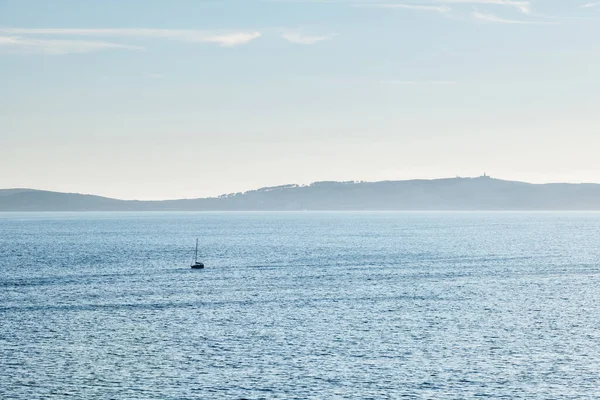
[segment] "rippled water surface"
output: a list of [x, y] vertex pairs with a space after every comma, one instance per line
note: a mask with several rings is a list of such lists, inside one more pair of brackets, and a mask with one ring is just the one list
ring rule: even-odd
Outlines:
[[[0, 399], [82, 399], [355, 398], [460, 399], [480, 397], [516, 399], [587, 399], [600, 394], [600, 213], [315, 213], [166, 213], [0, 214]], [[200, 239], [205, 270], [189, 269], [196, 237]]]

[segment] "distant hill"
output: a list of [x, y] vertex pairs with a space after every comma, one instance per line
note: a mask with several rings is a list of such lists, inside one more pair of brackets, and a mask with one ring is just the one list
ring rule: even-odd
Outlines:
[[484, 176], [476, 178], [452, 178], [448, 179], [366, 182], [318, 182], [308, 185], [288, 185], [266, 188], [212, 198], [159, 201], [142, 201], [120, 200], [97, 196], [26, 189], [0, 189], [0, 211], [240, 211], [329, 210], [600, 210], [600, 184], [535, 184], [495, 179]]
[[25, 189], [19, 188], [16, 188], [12, 189], [0, 189], [0, 196], [5, 196], [20, 193], [30, 191], [35, 191], [32, 189]]

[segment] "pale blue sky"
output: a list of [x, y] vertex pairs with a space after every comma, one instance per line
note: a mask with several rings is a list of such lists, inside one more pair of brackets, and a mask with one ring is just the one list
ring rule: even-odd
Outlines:
[[585, 0], [449, 0], [375, 1], [145, 0], [63, 1], [0, 0], [0, 188], [23, 187], [90, 193], [123, 198], [153, 199], [206, 196], [286, 183], [308, 183], [318, 180], [372, 180], [474, 176], [486, 171], [494, 177], [532, 181], [600, 182], [600, 77], [600, 2]]

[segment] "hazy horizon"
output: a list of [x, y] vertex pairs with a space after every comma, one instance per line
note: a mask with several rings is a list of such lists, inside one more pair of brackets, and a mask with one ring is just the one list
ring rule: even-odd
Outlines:
[[75, 1], [3, 0], [0, 5], [0, 188], [19, 187], [94, 194], [122, 199], [200, 198], [290, 183], [303, 184], [320, 181], [435, 179], [441, 177], [490, 175], [501, 179], [534, 182], [600, 182], [596, 151], [600, 143], [595, 127], [600, 126], [600, 78], [593, 66], [600, 62], [600, 4], [586, 0], [521, 0], [309, 1], [260, 0], [209, 2], [188, 1], [104, 1], [101, 5]]
[[[123, 200], [157, 201], [164, 200], [218, 197], [218, 196], [236, 193], [241, 193], [264, 188], [275, 187], [286, 185], [294, 185], [305, 186], [320, 182], [363, 182], [372, 183], [384, 181], [398, 181], [421, 180], [437, 180], [457, 178], [479, 178], [482, 174], [469, 176], [450, 176], [403, 178], [399, 179], [365, 180], [349, 179], [345, 180], [327, 179], [318, 179], [305, 182], [281, 182], [259, 186], [250, 187], [238, 190], [236, 189], [226, 192], [211, 193], [204, 196], [190, 197], [179, 197], [143, 198], [139, 196], [135, 197], [124, 198], [107, 195], [98, 191], [86, 192], [75, 190], [60, 190], [55, 188], [35, 187], [0, 187], [0, 190], [15, 189], [28, 189], [46, 191], [83, 194], [88, 195], [93, 195]], [[590, 181], [555, 181], [551, 180], [543, 181], [531, 181], [517, 178], [513, 179], [509, 179], [505, 177], [493, 176], [486, 173], [490, 178], [507, 181], [523, 182], [533, 184], [596, 184], [600, 185], [600, 182]]]
[[[240, 193], [244, 193], [255, 190], [275, 188], [291, 185], [296, 185], [302, 187], [307, 187], [313, 184], [326, 182], [339, 183], [372, 183], [417, 181], [421, 180], [436, 181], [450, 179], [475, 179], [485, 177], [481, 175], [476, 176], [454, 176], [431, 178], [395, 179], [376, 181], [369, 181], [349, 180], [345, 181], [327, 180], [313, 181], [305, 183], [282, 183], [271, 185], [251, 188], [244, 190], [235, 190], [230, 192], [198, 197], [176, 197], [154, 198], [143, 198], [137, 197], [127, 198], [123, 198], [108, 196], [98, 192], [89, 192], [73, 191], [69, 192], [51, 189], [24, 187], [0, 188], [0, 191], [5, 190], [32, 190], [89, 195], [104, 197], [118, 200], [131, 201], [158, 201], [171, 200], [192, 199], [215, 198], [226, 195]], [[600, 185], [598, 182], [562, 182], [558, 181], [540, 182], [532, 182], [516, 179], [504, 179], [501, 177], [497, 177], [484, 173], [489, 178], [500, 181], [525, 183], [537, 185], [552, 184], [579, 184]]]

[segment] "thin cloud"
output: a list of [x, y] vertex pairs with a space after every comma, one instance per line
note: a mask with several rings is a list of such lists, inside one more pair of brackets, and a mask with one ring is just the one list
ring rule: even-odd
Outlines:
[[264, 1], [282, 3], [301, 3], [324, 4], [348, 4], [360, 7], [395, 8], [402, 8], [429, 11], [442, 12], [447, 12], [445, 8], [441, 8], [440, 4], [468, 4], [495, 5], [513, 7], [524, 13], [530, 13], [531, 9], [530, 1], [524, 0], [435, 0], [421, 1], [406, 3], [395, 3], [391, 1], [381, 0], [374, 0], [372, 1], [366, 0], [279, 0], [262, 0]]
[[379, 4], [361, 4], [356, 6], [361, 7], [383, 8], [392, 9], [407, 9], [421, 11], [428, 11], [442, 13], [446, 13], [451, 11], [451, 8], [446, 6], [426, 5], [399, 4], [398, 3], [390, 4], [385, 4], [381, 3]]
[[593, 3], [588, 3], [581, 6], [581, 8], [591, 8], [595, 7], [600, 6], [600, 2], [591, 2]]
[[120, 28], [114, 29], [110, 28], [102, 29], [79, 29], [39, 28], [35, 29], [23, 28], [0, 28], [0, 33], [12, 35], [55, 36], [96, 36], [113, 37], [156, 38], [198, 43], [215, 43], [225, 47], [230, 47], [245, 44], [261, 36], [260, 32], [243, 32], [209, 33], [198, 30], [158, 29], [134, 29]]
[[59, 55], [79, 53], [88, 53], [101, 50], [112, 49], [143, 50], [143, 48], [138, 46], [133, 46], [115, 43], [100, 41], [42, 39], [15, 36], [0, 36], [0, 49], [15, 53], [33, 53], [53, 55]]
[[310, 45], [315, 44], [322, 41], [330, 40], [334, 35], [320, 36], [310, 36], [304, 35], [297, 33], [284, 33], [282, 36], [284, 39], [292, 43], [299, 44]]
[[242, 32], [238, 33], [223, 34], [221, 35], [208, 36], [202, 39], [196, 41], [203, 42], [212, 43], [216, 43], [223, 47], [231, 47], [246, 44], [260, 37], [262, 35], [258, 32]]
[[471, 4], [492, 5], [496, 5], [514, 7], [523, 13], [528, 14], [531, 12], [531, 7], [530, 2], [526, 1], [502, 0], [436, 0], [437, 3], [456, 4]]
[[381, 84], [400, 85], [439, 85], [446, 86], [451, 85], [455, 85], [458, 83], [455, 81], [438, 81], [434, 80], [430, 81], [424, 81], [404, 80], [384, 80], [380, 81]]
[[541, 21], [516, 20], [502, 18], [491, 14], [486, 14], [478, 12], [473, 12], [472, 16], [475, 20], [487, 22], [506, 24], [555, 24], [555, 22]]

